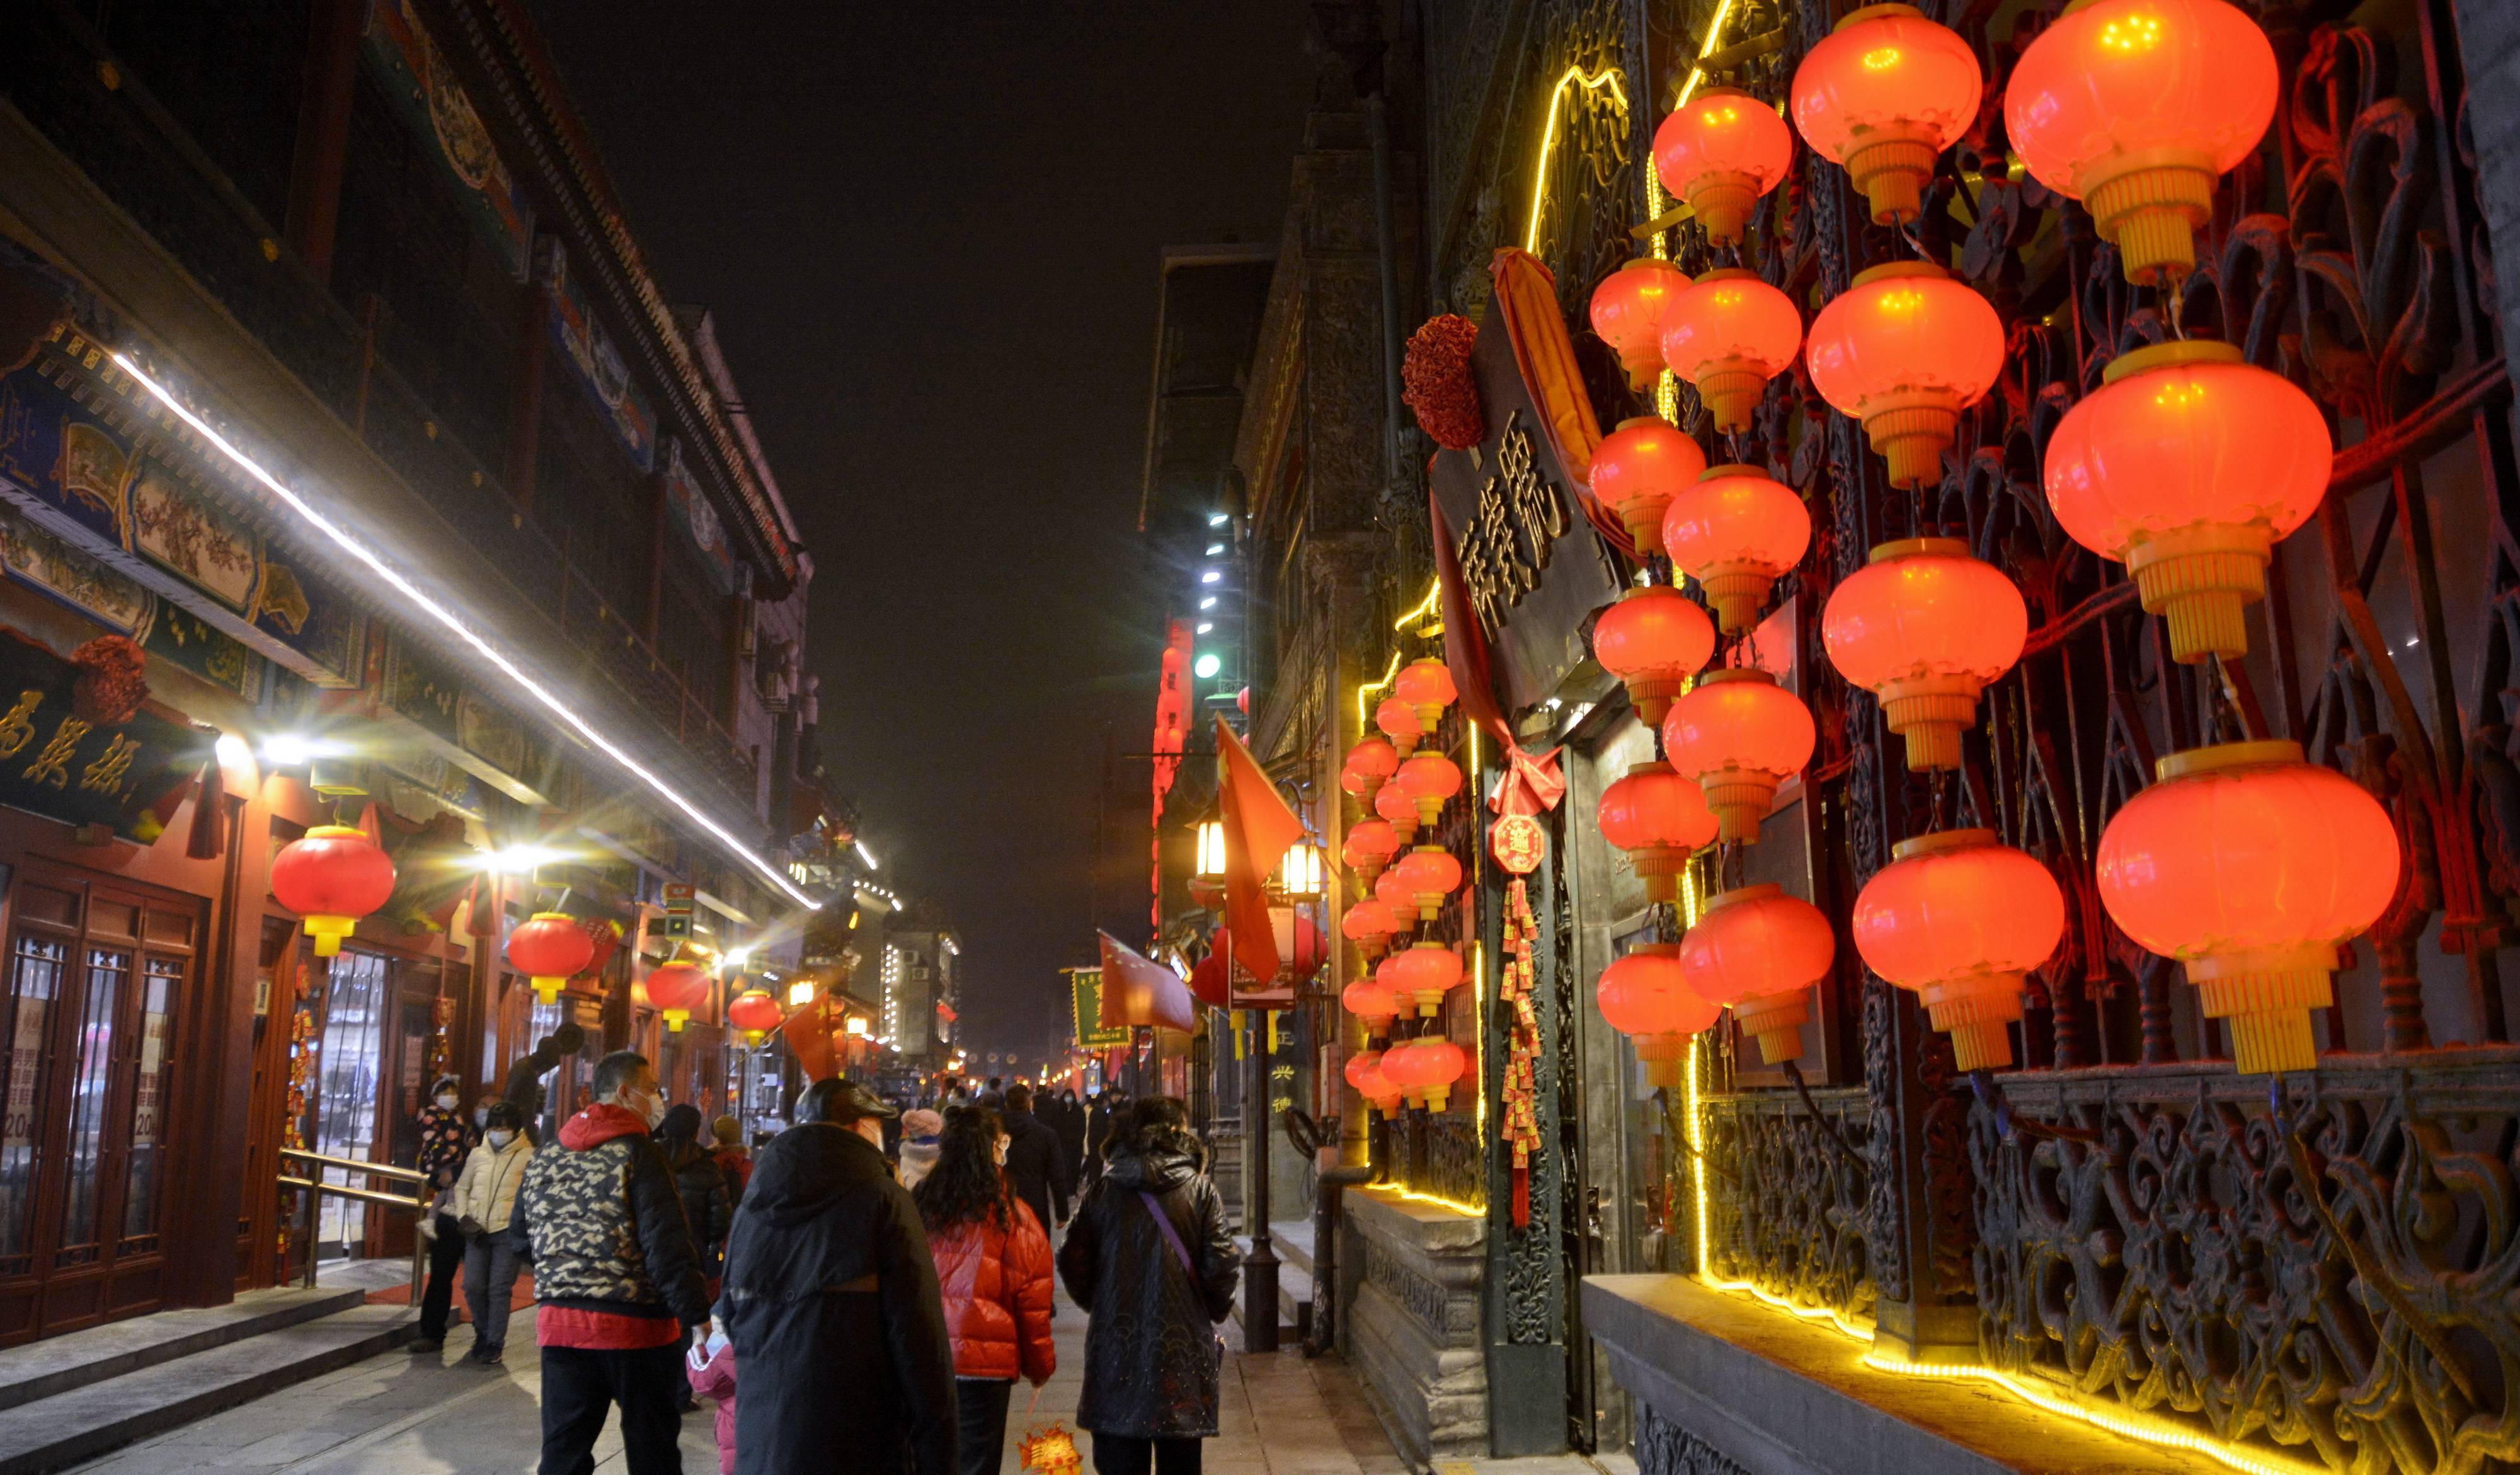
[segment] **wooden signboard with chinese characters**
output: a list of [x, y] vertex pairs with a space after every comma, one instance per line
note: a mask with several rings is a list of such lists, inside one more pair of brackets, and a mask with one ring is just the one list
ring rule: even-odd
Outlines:
[[216, 736], [145, 704], [122, 724], [104, 725], [79, 715], [72, 696], [79, 671], [44, 646], [13, 630], [0, 628], [0, 804], [73, 826], [104, 825], [125, 838], [153, 844], [172, 815], [185, 787], [209, 757]]

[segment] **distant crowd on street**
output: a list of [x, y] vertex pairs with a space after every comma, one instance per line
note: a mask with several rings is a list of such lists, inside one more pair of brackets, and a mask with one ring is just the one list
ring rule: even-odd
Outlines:
[[543, 1076], [585, 1043], [573, 1024], [544, 1040], [467, 1114], [458, 1079], [439, 1079], [417, 1118], [418, 1163], [435, 1192], [416, 1354], [443, 1352], [459, 1274], [472, 1329], [467, 1363], [499, 1365], [520, 1271], [531, 1271], [541, 1383], [541, 1475], [592, 1475], [594, 1444], [617, 1408], [627, 1475], [679, 1474], [681, 1417], [709, 1402], [721, 1475], [996, 1475], [1002, 1466], [1015, 1385], [1039, 1389], [1056, 1371], [1054, 1277], [1089, 1318], [1077, 1426], [1091, 1433], [1097, 1475], [1197, 1475], [1203, 1440], [1216, 1435], [1223, 1344], [1215, 1329], [1233, 1307], [1238, 1262], [1200, 1140], [1176, 1097], [1035, 1093], [1024, 1085], [952, 1079], [915, 1103], [893, 1101], [844, 1076], [815, 1081], [794, 1097], [786, 1129], [747, 1148], [738, 1120], [666, 1102], [651, 1061], [625, 1050], [596, 1062], [588, 1103], [538, 1144]]

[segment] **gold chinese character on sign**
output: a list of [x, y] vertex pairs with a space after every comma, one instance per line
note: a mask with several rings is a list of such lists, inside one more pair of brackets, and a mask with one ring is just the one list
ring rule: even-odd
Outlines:
[[1520, 409], [1509, 416], [1498, 445], [1494, 471], [1482, 485], [1458, 549], [1463, 583], [1481, 622], [1492, 634], [1501, 630], [1512, 607], [1538, 588], [1557, 541], [1571, 526], [1565, 502], [1557, 487], [1540, 474], [1535, 438], [1520, 423]]
[[4, 715], [0, 715], [0, 757], [13, 757], [24, 747], [33, 736], [32, 716], [43, 700], [44, 694], [41, 691], [23, 690], [16, 704]]
[[64, 718], [34, 763], [25, 770], [22, 777], [31, 782], [48, 783], [57, 788], [66, 788], [68, 783], [68, 765], [75, 755], [76, 745], [91, 729], [91, 723], [73, 716]]
[[118, 789], [139, 749], [139, 744], [126, 736], [114, 735], [105, 751], [84, 769], [80, 785], [82, 789], [112, 794]]

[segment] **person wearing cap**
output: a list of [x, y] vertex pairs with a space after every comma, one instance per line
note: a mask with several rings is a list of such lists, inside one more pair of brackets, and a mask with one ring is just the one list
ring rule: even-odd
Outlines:
[[954, 1361], [935, 1269], [917, 1208], [881, 1150], [884, 1128], [898, 1111], [861, 1085], [837, 1077], [816, 1082], [800, 1095], [791, 1113], [796, 1125], [760, 1149], [728, 1243], [718, 1316], [744, 1372], [737, 1425], [737, 1475], [838, 1475], [841, 1471], [950, 1475], [957, 1469], [958, 1438]]

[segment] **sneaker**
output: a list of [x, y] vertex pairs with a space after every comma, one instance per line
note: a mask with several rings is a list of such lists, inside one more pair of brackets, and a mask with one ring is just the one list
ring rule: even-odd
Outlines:
[[503, 1362], [503, 1349], [499, 1347], [491, 1347], [484, 1351], [477, 1352], [472, 1359], [482, 1365], [488, 1366], [501, 1365]]
[[444, 1344], [442, 1338], [420, 1338], [409, 1344], [409, 1352], [415, 1356], [440, 1353]]

